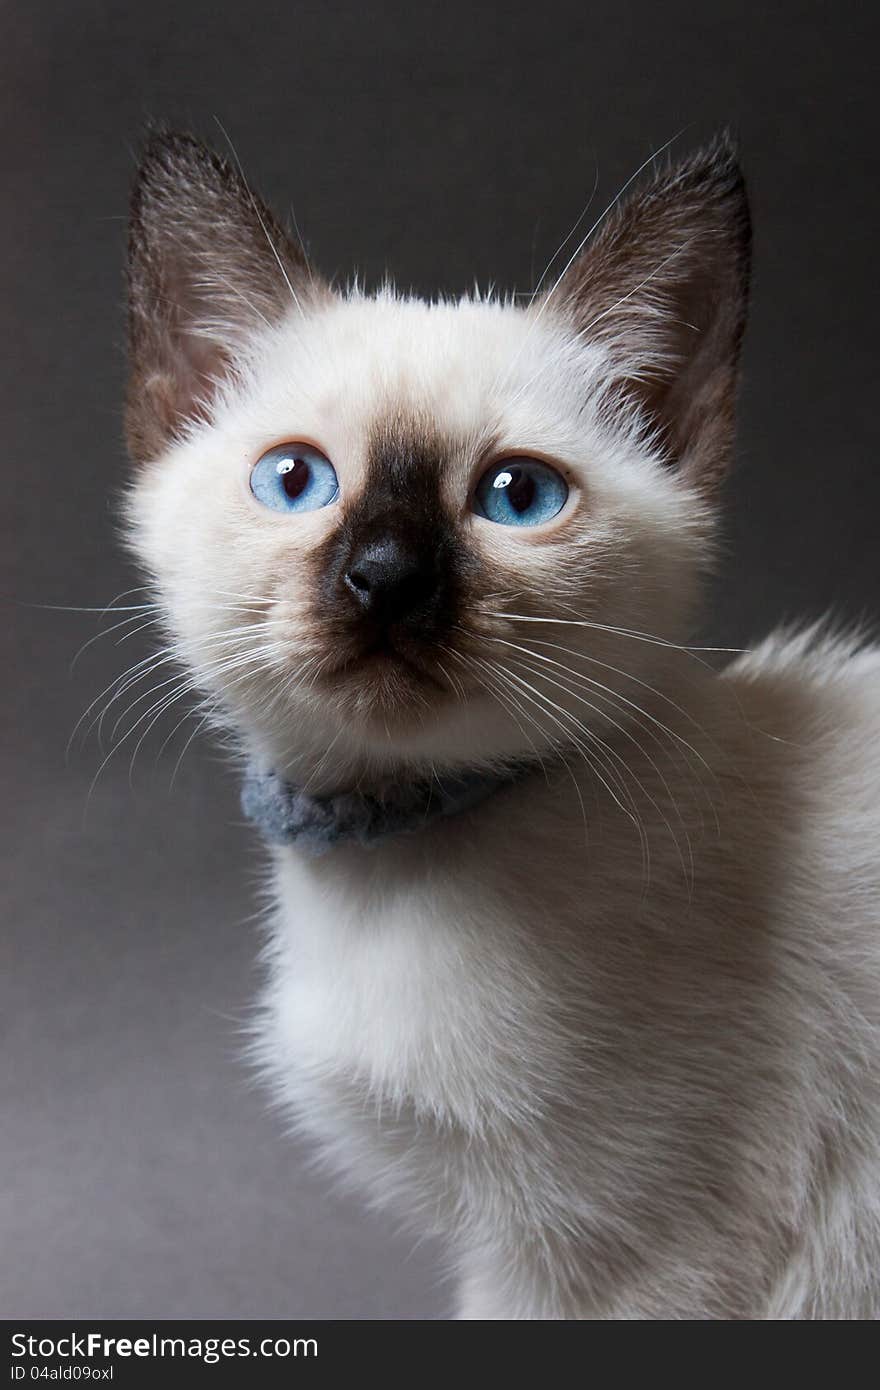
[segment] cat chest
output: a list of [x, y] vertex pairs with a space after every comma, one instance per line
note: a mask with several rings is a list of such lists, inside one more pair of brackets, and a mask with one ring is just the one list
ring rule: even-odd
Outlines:
[[292, 1068], [310, 1076], [356, 1086], [373, 1097], [469, 1121], [487, 1105], [512, 1104], [510, 1091], [521, 1092], [528, 1082], [514, 1059], [543, 1053], [542, 990], [511, 948], [510, 922], [505, 942], [494, 913], [485, 909], [480, 920], [464, 914], [455, 893], [444, 893], [442, 883], [434, 883], [431, 895], [400, 893], [375, 902], [354, 902], [345, 894], [315, 893], [300, 875], [288, 874], [283, 881], [273, 1000], [274, 1026]]

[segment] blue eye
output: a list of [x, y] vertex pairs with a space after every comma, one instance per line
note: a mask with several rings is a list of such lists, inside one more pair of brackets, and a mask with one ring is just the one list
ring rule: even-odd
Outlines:
[[328, 459], [312, 446], [292, 443], [276, 446], [261, 457], [251, 472], [250, 485], [253, 495], [266, 506], [277, 511], [306, 511], [325, 507], [337, 499], [339, 488], [336, 472]]
[[560, 474], [544, 463], [528, 458], [512, 458], [491, 467], [480, 480], [474, 498], [474, 511], [490, 521], [509, 526], [535, 526], [547, 521], [560, 512], [568, 497], [568, 486]]

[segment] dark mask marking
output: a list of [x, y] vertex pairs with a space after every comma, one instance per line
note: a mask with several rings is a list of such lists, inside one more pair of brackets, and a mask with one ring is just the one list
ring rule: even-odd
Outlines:
[[368, 648], [389, 641], [404, 649], [437, 640], [453, 626], [459, 617], [463, 583], [476, 562], [461, 540], [458, 523], [442, 499], [442, 478], [449, 454], [440, 437], [428, 424], [397, 418], [376, 427], [369, 445], [365, 484], [361, 494], [344, 509], [340, 526], [318, 552], [320, 606], [331, 629], [355, 638]]

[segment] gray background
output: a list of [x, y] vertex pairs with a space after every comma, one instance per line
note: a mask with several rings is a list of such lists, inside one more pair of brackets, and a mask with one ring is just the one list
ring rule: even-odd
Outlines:
[[207, 743], [197, 739], [168, 790], [185, 729], [156, 764], [167, 720], [141, 751], [129, 783], [130, 741], [87, 793], [101, 760], [94, 738], [64, 766], [64, 746], [79, 712], [145, 646], [102, 638], [67, 675], [74, 650], [101, 627], [97, 615], [54, 612], [26, 604], [102, 605], [138, 581], [121, 558], [114, 519], [127, 468], [120, 439], [123, 362], [122, 267], [127, 189], [144, 120], [168, 117], [221, 141], [214, 116], [229, 130], [252, 182], [284, 210], [291, 202], [321, 269], [377, 277], [389, 266], [407, 287], [463, 289], [474, 279], [527, 290], [580, 211], [599, 167], [598, 210], [645, 157], [683, 126], [682, 149], [725, 121], [740, 129], [756, 218], [756, 261], [737, 474], [729, 490], [728, 546], [708, 632], [737, 645], [793, 613], [878, 613], [875, 357], [876, 200], [875, 45], [866, 5], [686, 3], [532, 4], [275, 2], [7, 3], [2, 13], [3, 399], [4, 746], [0, 1230], [0, 1316], [442, 1318], [449, 1309], [435, 1254], [334, 1191], [272, 1114], [241, 1057], [260, 936], [253, 917], [260, 851], [240, 825], [233, 784]]

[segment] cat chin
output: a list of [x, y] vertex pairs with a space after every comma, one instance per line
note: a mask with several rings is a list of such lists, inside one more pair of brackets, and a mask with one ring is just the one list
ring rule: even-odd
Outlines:
[[348, 698], [337, 698], [334, 702], [339, 720], [356, 736], [372, 745], [377, 742], [383, 747], [406, 747], [419, 740], [419, 734], [436, 726], [439, 712], [446, 702], [441, 695], [437, 703], [424, 697], [417, 685], [396, 682], [378, 682], [367, 687], [361, 686]]
[[[491, 701], [476, 697], [465, 702], [443, 690], [398, 673], [367, 682], [362, 678], [326, 688], [269, 721], [254, 716], [254, 710], [229, 705], [230, 724], [259, 763], [270, 765], [296, 783], [307, 779], [311, 789], [319, 793], [376, 777], [417, 776], [440, 769], [450, 773], [502, 766], [536, 755], [536, 740], [525, 740], [521, 729]], [[549, 751], [538, 735], [541, 751]]]
[[452, 685], [435, 671], [426, 656], [419, 652], [402, 652], [385, 645], [351, 655], [341, 655], [335, 664], [325, 665], [313, 682], [313, 691], [319, 702], [335, 714], [339, 722], [363, 730], [368, 735], [378, 730], [387, 735], [389, 729], [407, 732], [437, 721], [456, 700]]

